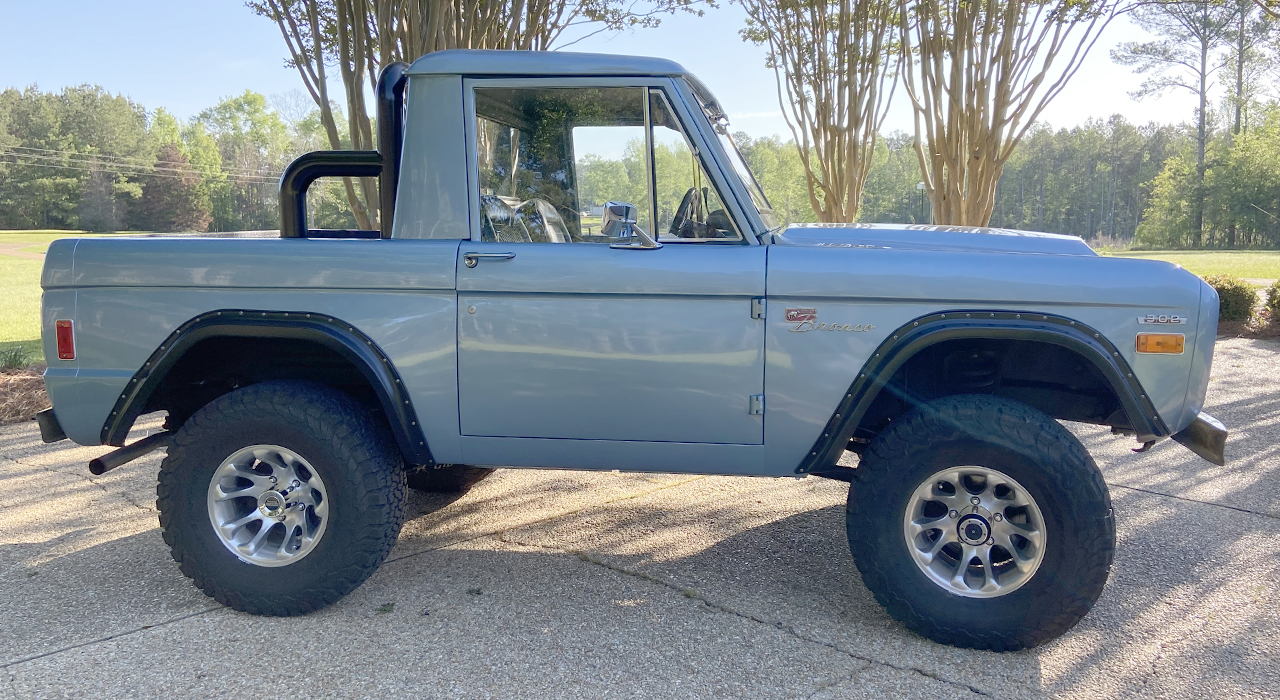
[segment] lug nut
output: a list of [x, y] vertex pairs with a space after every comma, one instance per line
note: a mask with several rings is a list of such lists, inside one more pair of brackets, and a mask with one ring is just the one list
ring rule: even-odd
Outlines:
[[970, 502], [974, 505], [979, 505], [981, 501], [978, 497], [975, 496], [970, 499]]
[[988, 546], [994, 545], [994, 539], [989, 537], [984, 544]]
[[951, 510], [949, 514], [950, 518], [954, 519], [959, 517], [959, 513], [955, 510]]
[[995, 513], [994, 515], [993, 513], [993, 520], [997, 522], [999, 522], [1003, 520], [1003, 516], [999, 513]]

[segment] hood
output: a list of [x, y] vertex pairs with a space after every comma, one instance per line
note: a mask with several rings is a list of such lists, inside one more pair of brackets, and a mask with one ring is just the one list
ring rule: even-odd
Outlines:
[[891, 224], [801, 224], [788, 227], [783, 233], [774, 235], [773, 239], [775, 244], [816, 247], [845, 247], [913, 250], [1049, 254], [1062, 255], [1095, 256], [1095, 252], [1079, 237], [1067, 235], [1019, 231], [1006, 229], [971, 227]]

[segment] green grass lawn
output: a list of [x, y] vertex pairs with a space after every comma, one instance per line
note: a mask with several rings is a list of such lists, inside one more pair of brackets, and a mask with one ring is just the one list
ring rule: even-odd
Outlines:
[[[41, 290], [39, 284], [43, 261], [26, 259], [0, 254], [0, 353], [15, 346], [23, 347], [30, 361], [42, 360], [39, 317]], [[96, 235], [77, 231], [39, 230], [0, 231], [0, 244], [21, 244], [20, 251], [31, 253], [44, 253], [50, 243], [55, 239]]]
[[32, 360], [40, 359], [40, 322], [39, 317], [41, 290], [39, 285], [42, 263], [38, 260], [29, 260], [0, 255], [0, 351], [16, 345], [23, 346]]
[[1109, 255], [1160, 260], [1175, 263], [1200, 276], [1223, 274], [1246, 278], [1280, 279], [1280, 251], [1128, 251], [1122, 252], [1104, 253]]

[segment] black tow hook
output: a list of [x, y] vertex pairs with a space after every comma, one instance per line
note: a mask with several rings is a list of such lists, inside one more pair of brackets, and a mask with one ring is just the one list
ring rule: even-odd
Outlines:
[[170, 431], [164, 431], [149, 436], [129, 445], [122, 447], [90, 461], [89, 470], [94, 475], [100, 475], [115, 468], [134, 460], [155, 450], [169, 445], [173, 438], [174, 433]]

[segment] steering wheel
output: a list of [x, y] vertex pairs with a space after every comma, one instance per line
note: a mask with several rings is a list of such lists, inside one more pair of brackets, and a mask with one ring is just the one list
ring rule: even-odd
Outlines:
[[669, 234], [679, 237], [688, 237], [683, 232], [686, 223], [689, 219], [695, 203], [695, 199], [698, 193], [696, 187], [691, 187], [682, 198], [681, 202], [675, 211], [672, 220], [669, 230]]

